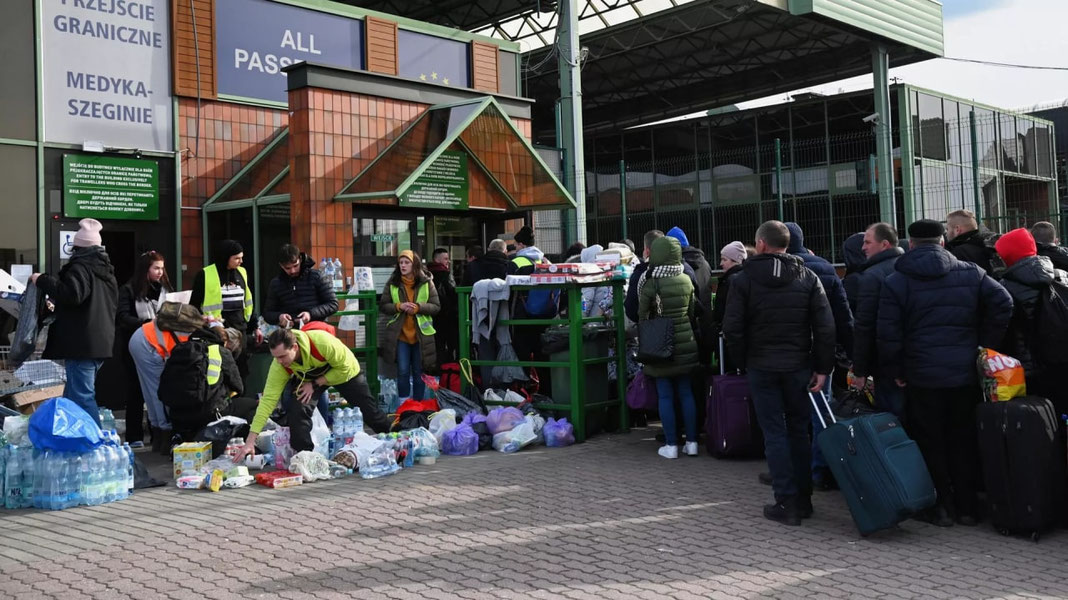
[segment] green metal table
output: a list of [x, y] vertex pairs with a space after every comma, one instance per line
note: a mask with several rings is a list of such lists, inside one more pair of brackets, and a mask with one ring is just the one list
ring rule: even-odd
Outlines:
[[[575, 431], [576, 441], [581, 442], [586, 439], [587, 411], [603, 409], [606, 413], [610, 407], [618, 407], [621, 431], [628, 430], [628, 413], [625, 403], [626, 373], [624, 305], [624, 279], [614, 279], [595, 283], [574, 283], [528, 286], [509, 286], [512, 293], [534, 290], [558, 289], [566, 293], [568, 318], [498, 320], [495, 326], [565, 325], [569, 327], [569, 361], [539, 361], [525, 360], [511, 361], [471, 360], [472, 325], [471, 316], [470, 287], [457, 287], [460, 318], [459, 355], [461, 361], [468, 361], [473, 366], [509, 366], [569, 369], [570, 403], [539, 404], [538, 408], [568, 412]], [[617, 399], [587, 404], [584, 400], [586, 385], [585, 366], [609, 363], [616, 360]], [[593, 357], [586, 358], [583, 346], [583, 326], [591, 323], [610, 323], [615, 327], [615, 356]], [[582, 317], [582, 288], [612, 287], [613, 308], [611, 317]], [[513, 402], [501, 401], [490, 404], [514, 406]], [[471, 383], [463, 381], [465, 388]]]

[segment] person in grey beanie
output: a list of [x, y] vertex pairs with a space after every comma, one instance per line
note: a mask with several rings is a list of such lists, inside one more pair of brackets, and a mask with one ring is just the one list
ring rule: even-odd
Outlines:
[[104, 360], [111, 357], [114, 340], [118, 287], [112, 264], [103, 246], [100, 233], [102, 226], [96, 219], [86, 218], [79, 221], [79, 229], [73, 238], [74, 249], [68, 263], [61, 268], [58, 275], [36, 273], [31, 276], [31, 281], [48, 296], [55, 307], [55, 320], [50, 327], [43, 358], [65, 361], [66, 379], [64, 396], [80, 406], [100, 425], [99, 411], [95, 397], [95, 384], [96, 376]]

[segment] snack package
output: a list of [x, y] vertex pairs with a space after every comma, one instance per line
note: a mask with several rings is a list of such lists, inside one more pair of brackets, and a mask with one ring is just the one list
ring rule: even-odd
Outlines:
[[990, 402], [1007, 401], [1017, 397], [1026, 395], [1025, 371], [1019, 360], [987, 348], [979, 348], [978, 366], [985, 399]]
[[207, 483], [206, 487], [213, 492], [217, 492], [221, 489], [224, 479], [223, 471], [219, 469], [214, 469], [206, 482]]
[[205, 476], [203, 475], [191, 475], [179, 477], [176, 481], [176, 484], [179, 489], [199, 489], [204, 486]]
[[278, 470], [277, 471], [263, 472], [254, 476], [256, 482], [267, 487], [276, 488], [281, 488], [297, 486], [303, 484], [303, 478], [299, 475], [288, 471]]
[[248, 475], [244, 476], [227, 478], [223, 483], [223, 487], [232, 489], [237, 488], [245, 487], [255, 482], [255, 477]]

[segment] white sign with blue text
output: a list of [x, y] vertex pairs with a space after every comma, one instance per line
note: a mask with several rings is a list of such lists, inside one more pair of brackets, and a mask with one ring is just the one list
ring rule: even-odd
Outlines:
[[87, 141], [98, 142], [107, 147], [168, 151], [173, 150], [170, 62], [170, 3], [166, 0], [41, 0], [43, 65], [43, 118], [46, 142], [81, 144]]

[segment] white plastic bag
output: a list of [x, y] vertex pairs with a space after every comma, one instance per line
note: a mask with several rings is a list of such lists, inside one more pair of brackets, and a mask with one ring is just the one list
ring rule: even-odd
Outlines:
[[511, 430], [500, 433], [493, 436], [493, 448], [499, 451], [507, 453], [516, 452], [520, 449], [534, 442], [537, 438], [532, 424], [528, 421], [525, 421]]
[[276, 430], [272, 429], [262, 431], [258, 436], [255, 442], [256, 451], [262, 454], [268, 454], [272, 452], [273, 448], [273, 437]]
[[456, 411], [453, 409], [444, 409], [432, 415], [429, 425], [429, 429], [436, 439], [439, 446], [445, 433], [457, 426], [456, 417]]
[[503, 398], [492, 389], [487, 388], [484, 394], [484, 403], [488, 405], [497, 405], [503, 402]]
[[4, 436], [8, 444], [18, 447], [25, 447], [30, 445], [28, 434], [29, 428], [29, 416], [19, 416], [17, 417], [9, 417], [4, 420], [3, 425]]
[[[344, 331], [356, 331], [361, 328], [364, 315], [343, 315], [340, 318], [337, 328]], [[358, 310], [359, 300], [345, 300], [344, 306], [340, 311], [353, 311]], [[358, 285], [354, 284], [347, 291], [347, 295], [355, 295], [360, 291]]]
[[527, 414], [524, 418], [525, 421], [530, 424], [536, 437], [535, 441], [539, 443], [543, 441], [542, 431], [546, 422], [545, 418], [538, 414]]
[[327, 459], [316, 451], [302, 451], [293, 456], [290, 462], [289, 470], [302, 476], [305, 483], [331, 479], [329, 463]]
[[313, 413], [311, 435], [314, 447], [314, 451], [324, 457], [324, 459], [329, 459], [329, 443], [331, 436], [331, 432], [319, 410], [315, 409]]
[[522, 395], [512, 390], [507, 390], [504, 397], [504, 401], [509, 403], [518, 404], [522, 403], [526, 400]]

